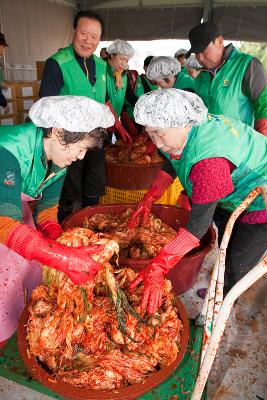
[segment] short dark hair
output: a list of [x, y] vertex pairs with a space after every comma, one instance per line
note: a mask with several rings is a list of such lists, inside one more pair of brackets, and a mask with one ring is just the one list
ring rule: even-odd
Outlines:
[[94, 20], [97, 20], [100, 24], [101, 26], [102, 36], [104, 32], [104, 22], [101, 16], [97, 13], [91, 10], [83, 10], [81, 11], [80, 11], [75, 15], [73, 25], [73, 29], [76, 29], [77, 26], [80, 18], [86, 18]]
[[[64, 129], [62, 129], [62, 131], [58, 133], [59, 138], [62, 145], [67, 145], [76, 143], [83, 140], [88, 137], [93, 137], [95, 140], [95, 146], [93, 147], [101, 147], [105, 139], [107, 134], [105, 129], [101, 128], [97, 128], [89, 132], [71, 132]], [[51, 137], [52, 129], [53, 128], [43, 128], [43, 137]]]
[[155, 56], [149, 56], [145, 58], [143, 66], [145, 67], [149, 65], [151, 61], [154, 57]]

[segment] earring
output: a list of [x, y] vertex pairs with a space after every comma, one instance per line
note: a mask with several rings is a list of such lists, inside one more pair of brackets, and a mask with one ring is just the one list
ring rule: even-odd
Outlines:
[[54, 145], [55, 144], [55, 140], [52, 140], [52, 144]]

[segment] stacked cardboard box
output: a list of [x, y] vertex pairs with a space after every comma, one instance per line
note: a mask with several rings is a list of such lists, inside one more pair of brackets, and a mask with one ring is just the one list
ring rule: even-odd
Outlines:
[[6, 98], [8, 102], [8, 106], [6, 110], [0, 107], [0, 125], [13, 125], [19, 123], [24, 123], [28, 116], [29, 110], [33, 103], [38, 100], [39, 89], [40, 85], [38, 81], [5, 81], [2, 83], [3, 89], [3, 93]]
[[0, 107], [0, 125], [13, 125], [17, 124], [17, 107], [16, 98], [15, 83], [4, 82], [2, 83], [3, 89], [3, 94], [7, 100], [8, 104], [6, 109]]

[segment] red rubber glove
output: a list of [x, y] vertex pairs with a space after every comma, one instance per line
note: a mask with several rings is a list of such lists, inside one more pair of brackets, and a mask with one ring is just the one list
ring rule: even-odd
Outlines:
[[126, 128], [127, 132], [129, 133], [132, 138], [136, 138], [138, 135], [138, 130], [136, 126], [135, 125], [134, 120], [133, 122], [129, 115], [126, 111], [125, 111], [121, 113], [121, 117], [120, 117], [122, 125]]
[[255, 128], [258, 132], [262, 134], [266, 137], [267, 137], [267, 118], [260, 118], [255, 121]]
[[145, 132], [140, 134], [139, 134], [135, 140], [134, 142], [137, 143], [144, 143], [148, 141], [149, 139], [150, 141], [150, 139], [147, 133]]
[[126, 144], [132, 144], [132, 140], [130, 136], [126, 130], [124, 128], [120, 122], [116, 113], [113, 108], [112, 103], [111, 105], [110, 101], [107, 101], [106, 104], [107, 105], [114, 116], [115, 118], [115, 123], [111, 129], [115, 130], [121, 138]]
[[177, 201], [177, 204], [179, 207], [188, 211], [191, 211], [191, 207], [188, 196], [186, 194], [184, 190], [179, 194]]
[[140, 272], [135, 280], [130, 285], [130, 290], [134, 290], [142, 281], [144, 285], [144, 291], [142, 299], [141, 308], [151, 314], [155, 313], [161, 305], [162, 301], [162, 294], [164, 282], [164, 277], [172, 267], [174, 267], [181, 258], [192, 249], [199, 245], [199, 239], [183, 228], [180, 228], [176, 237], [162, 249], [158, 255], [153, 260], [153, 261]]
[[41, 233], [24, 224], [17, 224], [11, 231], [8, 236], [6, 245], [26, 259], [29, 260], [35, 260], [41, 263], [49, 266], [67, 274], [72, 281], [76, 284], [81, 284], [89, 280], [92, 280], [97, 272], [101, 269], [102, 265], [94, 261], [90, 256], [103, 250], [103, 245], [98, 245], [79, 247], [77, 248], [65, 246], [53, 240], [45, 238]]
[[157, 150], [157, 146], [151, 141], [148, 141], [148, 143], [146, 143], [146, 149], [145, 154], [150, 156], [151, 155], [155, 154]]
[[173, 178], [167, 173], [161, 170], [157, 174], [150, 188], [143, 198], [138, 204], [130, 219], [128, 224], [128, 228], [131, 229], [135, 228], [139, 223], [144, 224], [147, 220], [153, 203], [159, 199], [167, 188], [174, 182]]
[[51, 219], [48, 219], [42, 222], [43, 223], [38, 224], [38, 230], [46, 237], [55, 240], [61, 235], [62, 231], [62, 229], [60, 225], [55, 221]]

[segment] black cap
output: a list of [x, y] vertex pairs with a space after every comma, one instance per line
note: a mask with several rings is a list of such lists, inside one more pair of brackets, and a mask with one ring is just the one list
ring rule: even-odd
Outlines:
[[191, 29], [191, 30], [188, 35], [188, 36], [191, 46], [190, 50], [186, 53], [186, 58], [188, 58], [191, 54], [192, 53], [199, 53], [203, 52], [210, 42], [214, 40], [214, 39], [222, 34], [218, 26], [213, 22], [209, 21], [198, 25]]
[[5, 35], [1, 32], [0, 33], [0, 45], [4, 45], [4, 46], [8, 47], [8, 45], [5, 39]]

